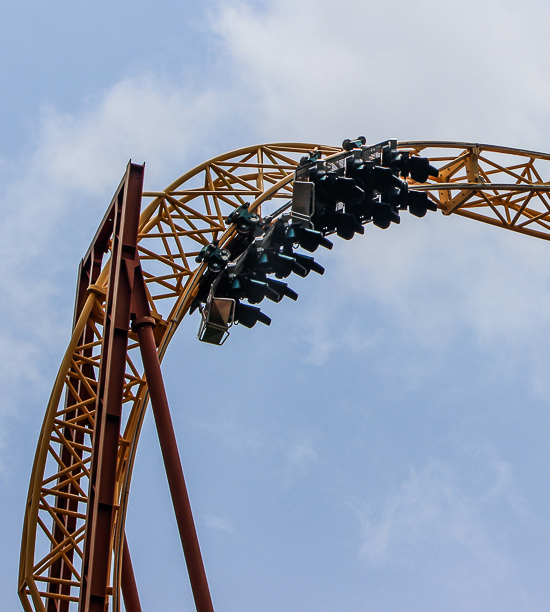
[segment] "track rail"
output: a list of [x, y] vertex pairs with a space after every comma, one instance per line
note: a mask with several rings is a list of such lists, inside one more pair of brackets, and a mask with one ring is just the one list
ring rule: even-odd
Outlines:
[[[95, 253], [87, 276], [81, 282], [73, 333], [59, 370], [45, 414], [34, 461], [24, 521], [18, 590], [26, 612], [62, 612], [77, 609], [82, 582], [82, 563], [88, 501], [98, 381], [104, 331], [105, 306], [111, 260]], [[291, 198], [293, 173], [301, 157], [317, 147], [325, 157], [340, 152], [340, 148], [303, 143], [282, 143], [248, 147], [213, 158], [184, 174], [164, 190], [142, 194], [147, 203], [139, 222], [138, 249], [148, 292], [149, 307], [156, 323], [154, 340], [161, 360], [178, 326], [190, 307], [206, 265], [194, 263], [201, 248], [216, 239], [222, 245], [232, 237], [235, 228], [224, 225], [228, 213], [245, 203], [262, 215], [270, 214]], [[430, 158], [432, 164], [439, 168], [439, 177], [424, 184], [411, 183], [409, 188], [426, 191], [444, 215], [456, 214], [538, 238], [550, 240], [550, 180], [550, 154], [473, 143], [416, 141], [400, 143], [399, 147]], [[134, 461], [149, 395], [135, 333], [129, 332], [123, 393], [123, 426], [118, 446], [109, 594], [113, 611], [120, 611], [120, 590], [125, 543], [124, 528]], [[109, 250], [109, 236], [98, 236], [102, 251]]]

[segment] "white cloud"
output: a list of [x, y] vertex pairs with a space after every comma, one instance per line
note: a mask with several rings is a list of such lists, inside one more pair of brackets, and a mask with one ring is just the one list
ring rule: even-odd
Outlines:
[[261, 433], [249, 428], [247, 424], [244, 426], [231, 418], [223, 418], [220, 414], [216, 414], [215, 418], [209, 421], [205, 421], [200, 424], [201, 428], [214, 436], [224, 444], [236, 450], [250, 450], [254, 451], [263, 448], [265, 444]]
[[[349, 315], [354, 313], [346, 312], [346, 308], [342, 308], [342, 295], [331, 295], [323, 292], [321, 297], [317, 293], [307, 294], [303, 298], [309, 302], [302, 306], [305, 312], [300, 314], [299, 333], [296, 339], [297, 343], [304, 352], [303, 359], [304, 363], [323, 366], [334, 352], [340, 350], [345, 350], [356, 353], [375, 346], [378, 340], [378, 332], [370, 330], [366, 330], [359, 335]], [[339, 325], [335, 328], [334, 321], [344, 319], [350, 322], [342, 329]], [[327, 283], [331, 282], [327, 279]]]
[[545, 78], [548, 68], [547, 39], [541, 24], [548, 7], [527, 2], [520, 6], [498, 1], [452, 3], [429, 0], [413, 3], [401, 1], [381, 3], [371, 1], [336, 4], [327, 0], [296, 2], [280, 0], [255, 9], [245, 2], [220, 4], [220, 11], [215, 16], [215, 27], [225, 43], [234, 62], [232, 69], [235, 80], [257, 106], [256, 122], [261, 132], [286, 134], [288, 138], [323, 139], [336, 143], [361, 131], [374, 140], [395, 136], [401, 139], [439, 139], [490, 141], [501, 144], [541, 147], [548, 144], [548, 128], [541, 130], [541, 122], [547, 126], [550, 89]]
[[327, 268], [326, 277], [304, 293], [304, 312], [299, 314], [301, 329], [300, 335], [306, 361], [318, 365], [325, 363], [335, 351], [342, 350], [357, 352], [380, 350], [386, 341], [384, 327], [389, 325], [419, 346], [434, 349], [448, 348], [467, 334], [471, 342], [500, 359], [526, 351], [526, 358], [533, 362], [528, 374], [542, 393], [545, 388], [544, 373], [546, 366], [545, 347], [549, 341], [550, 315], [546, 306], [550, 300], [550, 271], [539, 263], [546, 259], [548, 246], [545, 241], [515, 234], [458, 217], [431, 213], [421, 220], [403, 214], [402, 224], [383, 231], [370, 224], [365, 227], [365, 235], [348, 242], [335, 238], [335, 249], [329, 254], [316, 254]]
[[[517, 514], [514, 507], [516, 493], [509, 465], [500, 458], [495, 466], [492, 456], [485, 467], [493, 472], [486, 490], [475, 490], [476, 483], [461, 484], [457, 473], [446, 462], [433, 460], [419, 470], [411, 469], [408, 477], [395, 492], [375, 505], [363, 503], [354, 505], [353, 509], [360, 519], [361, 535], [360, 557], [374, 567], [389, 565], [395, 568], [413, 569], [420, 576], [424, 564], [431, 569], [430, 580], [448, 594], [454, 592], [461, 603], [448, 609], [463, 609], [464, 601], [491, 598], [491, 593], [506, 581], [516, 575], [518, 568], [507, 545], [507, 533], [494, 528], [501, 525], [503, 506], [512, 510], [516, 521], [526, 517]], [[503, 483], [503, 470], [507, 474]], [[517, 596], [520, 589], [517, 582]]]
[[83, 256], [125, 169], [129, 157], [139, 164], [146, 160], [146, 182], [156, 188], [162, 188], [192, 166], [197, 156], [208, 149], [208, 136], [215, 130], [220, 114], [219, 96], [212, 90], [195, 92], [151, 75], [122, 80], [76, 114], [65, 113], [52, 107], [45, 109], [39, 121], [33, 150], [25, 160], [10, 162], [10, 177], [3, 183], [0, 194], [3, 222], [0, 231], [0, 300], [4, 323], [0, 329], [0, 359], [4, 365], [0, 374], [0, 381], [6, 392], [0, 415], [14, 414], [21, 395], [17, 388], [31, 389], [39, 393], [44, 408], [49, 389], [65, 346], [69, 339], [74, 285], [79, 259]]
[[306, 477], [310, 483], [316, 479], [310, 474], [310, 466], [319, 461], [319, 457], [314, 445], [313, 437], [309, 434], [302, 434], [300, 438], [284, 448], [284, 455], [285, 461], [282, 474], [282, 478], [283, 486], [288, 489], [294, 486], [296, 482], [303, 481]]
[[317, 453], [313, 446], [312, 439], [308, 436], [290, 448], [287, 453], [287, 460], [288, 458], [287, 466], [289, 470], [297, 470], [304, 472], [307, 465], [317, 459]]
[[[527, 2], [520, 6], [508, 1], [445, 3], [435, 1], [378, 3], [369, 1], [338, 5], [327, 0], [296, 2], [281, 0], [269, 3], [221, 2], [211, 18], [227, 56], [227, 71], [233, 92], [240, 92], [248, 113], [246, 119], [267, 140], [304, 140], [336, 144], [363, 131], [371, 142], [385, 138], [469, 140], [544, 150], [550, 148], [549, 117], [550, 90], [545, 76], [550, 68], [547, 37], [542, 24], [550, 9], [543, 2]], [[345, 335], [332, 329], [333, 318], [346, 316], [343, 296], [369, 297], [394, 313], [403, 329], [427, 346], [451, 340], [463, 324], [484, 347], [529, 338], [536, 344], [548, 326], [548, 273], [538, 263], [546, 258], [546, 244], [528, 237], [516, 236], [463, 219], [428, 216], [425, 220], [410, 219], [385, 233], [369, 226], [365, 235], [333, 250], [329, 266], [339, 265], [339, 295], [323, 295], [304, 327], [305, 346], [311, 347], [305, 360], [321, 366], [339, 346], [360, 351], [376, 343], [376, 338], [366, 333]], [[533, 371], [534, 384], [540, 386], [542, 378]]]
[[41, 131], [41, 143], [35, 156], [37, 162], [45, 163], [49, 179], [64, 191], [75, 191], [102, 196], [106, 188], [113, 190], [129, 158], [136, 163], [147, 162], [147, 181], [153, 185], [161, 180], [170, 182], [189, 168], [184, 164], [194, 161], [195, 151], [203, 148], [206, 140], [215, 129], [220, 115], [220, 96], [213, 90], [193, 91], [169, 81], [150, 74], [123, 80], [104, 93], [99, 103], [75, 116], [50, 108], [45, 111]]
[[211, 515], [211, 516], [206, 517], [205, 522], [206, 526], [211, 529], [219, 531], [225, 531], [231, 533], [234, 531], [233, 525], [225, 518]]

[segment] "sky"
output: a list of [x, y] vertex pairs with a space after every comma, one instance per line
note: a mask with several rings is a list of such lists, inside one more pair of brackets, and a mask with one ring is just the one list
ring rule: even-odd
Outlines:
[[[183, 320], [162, 367], [216, 612], [518, 612], [545, 612], [550, 602], [550, 421], [549, 406], [550, 284], [546, 242], [437, 212], [419, 220], [408, 215], [385, 232], [369, 225], [363, 235], [316, 255], [326, 274], [290, 280], [300, 299], [266, 306], [272, 326], [235, 330], [222, 349], [197, 342], [198, 315]], [[108, 2], [3, 2], [0, 24], [0, 208], [0, 345], [2, 401], [0, 407], [0, 589], [3, 611], [21, 610], [16, 592], [22, 519], [33, 457], [49, 393], [70, 335], [77, 268], [129, 161], [146, 164], [146, 189], [160, 190], [197, 163], [238, 147], [265, 142], [315, 142], [332, 145], [364, 133], [370, 144], [387, 139], [472, 141], [550, 152], [550, 44], [547, 34], [550, 7], [543, 1], [352, 0], [346, 3], [304, 0]], [[144, 426], [132, 484], [127, 533], [144, 610], [192, 611], [193, 605], [151, 415]]]

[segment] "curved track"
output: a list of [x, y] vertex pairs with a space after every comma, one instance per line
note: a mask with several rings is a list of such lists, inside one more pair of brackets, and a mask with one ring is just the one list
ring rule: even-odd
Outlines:
[[[94, 412], [103, 333], [105, 300], [110, 267], [108, 258], [99, 265], [94, 283], [84, 288], [85, 297], [77, 309], [72, 337], [62, 362], [48, 404], [36, 452], [25, 513], [18, 589], [24, 607], [29, 612], [66, 611], [76, 609], [79, 598], [94, 423]], [[226, 227], [225, 220], [231, 211], [246, 203], [263, 217], [272, 213], [291, 198], [294, 171], [301, 157], [317, 146], [324, 157], [340, 152], [339, 148], [320, 145], [284, 143], [248, 147], [213, 158], [181, 176], [163, 191], [143, 193], [146, 204], [140, 218], [138, 247], [149, 295], [149, 304], [156, 323], [155, 338], [160, 360], [194, 297], [206, 265], [194, 263], [201, 248], [217, 239], [222, 246], [234, 235], [234, 226]], [[426, 191], [444, 215], [457, 214], [542, 239], [550, 239], [550, 179], [550, 155], [474, 143], [432, 142], [399, 142], [398, 147], [428, 157], [439, 170], [439, 177], [423, 184], [410, 182], [411, 189]], [[134, 334], [130, 332], [123, 399], [124, 429], [119, 441], [115, 504], [117, 509], [112, 549], [112, 609], [120, 610], [120, 583], [125, 519], [135, 456], [149, 395]]]

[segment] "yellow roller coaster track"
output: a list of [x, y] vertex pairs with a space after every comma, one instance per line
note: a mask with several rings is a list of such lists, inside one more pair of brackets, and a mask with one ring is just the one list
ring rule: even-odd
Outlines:
[[[73, 610], [78, 606], [86, 519], [98, 372], [101, 356], [109, 266], [107, 259], [96, 282], [88, 290], [51, 394], [37, 446], [26, 507], [19, 574], [19, 592], [25, 611]], [[230, 239], [235, 229], [224, 224], [229, 212], [245, 203], [261, 215], [270, 214], [291, 198], [293, 175], [300, 158], [316, 147], [324, 157], [340, 152], [341, 148], [310, 144], [282, 143], [252, 146], [220, 155], [187, 172], [164, 190], [142, 194], [148, 203], [140, 216], [138, 247], [148, 291], [150, 307], [156, 323], [155, 336], [160, 360], [190, 305], [206, 265], [195, 263], [195, 258], [203, 246], [219, 239], [221, 246]], [[542, 239], [550, 239], [550, 179], [550, 154], [472, 143], [424, 141], [399, 142], [397, 147], [428, 158], [439, 170], [439, 177], [421, 185], [410, 181], [410, 189], [426, 191], [444, 215], [456, 214]], [[124, 542], [124, 527], [134, 461], [148, 399], [148, 391], [134, 334], [130, 332], [123, 398], [124, 429], [119, 441], [115, 507], [116, 517], [112, 540], [111, 603], [113, 611], [120, 610], [121, 561]], [[62, 561], [67, 574], [64, 578], [52, 578], [51, 566]], [[60, 508], [57, 500], [69, 497], [71, 505]]]

